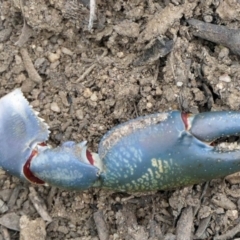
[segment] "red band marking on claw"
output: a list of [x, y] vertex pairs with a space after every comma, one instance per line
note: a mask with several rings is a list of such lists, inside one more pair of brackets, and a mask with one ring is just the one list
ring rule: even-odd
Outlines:
[[189, 114], [187, 113], [181, 113], [181, 115], [183, 122], [185, 126], [185, 128], [187, 131], [189, 127], [189, 123], [188, 120]]
[[23, 168], [23, 172], [26, 178], [31, 182], [37, 184], [44, 184], [45, 182], [35, 176], [34, 175], [31, 171], [30, 168], [31, 162], [33, 158], [37, 153], [37, 151], [35, 150], [33, 150], [30, 156], [25, 164]]
[[37, 144], [40, 146], [46, 146], [48, 145], [44, 142]]
[[95, 164], [94, 163], [94, 161], [91, 153], [89, 153], [91, 152], [87, 150], [86, 152], [87, 158], [91, 165]]

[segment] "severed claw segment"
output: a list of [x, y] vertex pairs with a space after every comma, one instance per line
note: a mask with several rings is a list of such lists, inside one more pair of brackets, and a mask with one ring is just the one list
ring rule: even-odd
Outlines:
[[69, 189], [85, 189], [98, 184], [98, 176], [99, 168], [92, 165], [94, 162], [93, 158], [97, 159], [97, 155], [89, 152], [86, 146], [87, 141], [77, 144], [74, 142], [67, 142], [57, 148], [52, 149], [45, 143], [48, 139], [49, 135], [48, 125], [44, 122], [32, 108], [24, 97], [20, 89], [17, 89], [0, 99], [0, 166], [9, 173], [24, 180], [28, 180], [32, 183], [39, 184], [50, 184]]
[[87, 157], [87, 152], [86, 141], [80, 143], [70, 142], [65, 143], [58, 147], [54, 149], [46, 149], [43, 153], [39, 154], [32, 160], [30, 168], [32, 173], [38, 178], [51, 185], [71, 190], [82, 190], [87, 189], [91, 187], [99, 185], [98, 179], [99, 173], [99, 169], [95, 166], [91, 164]]
[[54, 149], [45, 144], [48, 138], [49, 133], [47, 125], [43, 122], [31, 108], [19, 89], [18, 89], [0, 99], [0, 166], [9, 173], [37, 184], [47, 184], [70, 190], [83, 190], [92, 187], [99, 187], [119, 191], [132, 191], [167, 190], [202, 182], [221, 177], [240, 171], [240, 153], [239, 146], [224, 149], [222, 145], [211, 145], [212, 142], [220, 138], [240, 135], [240, 112], [210, 112], [193, 115], [174, 111], [163, 113], [159, 113], [137, 118], [116, 126], [104, 135], [99, 145], [98, 154], [87, 151], [86, 141], [78, 143], [72, 142], [66, 142]]
[[23, 95], [20, 89], [17, 89], [5, 96], [0, 99], [0, 164], [2, 168], [11, 174], [20, 178], [24, 178], [23, 175], [23, 167], [26, 162], [38, 144], [47, 141], [49, 134], [48, 126], [43, 120], [39, 118]]

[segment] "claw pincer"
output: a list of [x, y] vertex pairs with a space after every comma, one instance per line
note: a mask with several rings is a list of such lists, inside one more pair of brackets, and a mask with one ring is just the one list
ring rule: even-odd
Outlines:
[[112, 189], [125, 191], [164, 190], [193, 184], [224, 176], [240, 170], [240, 151], [223, 151], [206, 143], [214, 140], [219, 137], [239, 134], [240, 128], [238, 125], [240, 118], [240, 112], [217, 112], [203, 113], [196, 115], [183, 114], [177, 110], [171, 112], [154, 114], [152, 115], [135, 119], [116, 127], [104, 136], [100, 143], [99, 152], [100, 159], [102, 159], [105, 169], [102, 175], [103, 186]]
[[134, 119], [115, 127], [104, 135], [99, 145], [98, 154], [87, 151], [86, 142], [77, 143], [73, 142], [67, 142], [56, 148], [49, 147], [46, 143], [49, 134], [48, 127], [31, 108], [19, 89], [17, 89], [0, 99], [0, 166], [10, 174], [37, 184], [47, 184], [71, 190], [83, 190], [92, 187], [98, 187], [121, 191], [133, 191], [166, 190], [202, 182], [240, 171], [240, 150], [231, 150], [220, 148], [217, 144], [211, 145], [216, 139], [240, 135], [240, 112], [209, 112], [192, 115], [175, 111], [154, 114]]

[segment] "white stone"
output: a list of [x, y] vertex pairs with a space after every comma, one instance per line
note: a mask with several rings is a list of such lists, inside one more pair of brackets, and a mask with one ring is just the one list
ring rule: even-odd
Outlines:
[[52, 111], [59, 113], [61, 112], [61, 111], [57, 103], [56, 102], [52, 102], [54, 103], [51, 103], [50, 107]]
[[229, 75], [228, 74], [224, 74], [219, 77], [219, 81], [227, 82], [227, 83], [231, 82], [231, 79]]
[[183, 82], [179, 81], [175, 84], [177, 84], [177, 87], [181, 87], [183, 84]]

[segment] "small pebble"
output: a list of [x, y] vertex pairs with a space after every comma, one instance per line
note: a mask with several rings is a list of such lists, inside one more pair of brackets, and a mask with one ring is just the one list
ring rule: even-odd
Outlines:
[[58, 231], [64, 233], [66, 235], [69, 231], [67, 227], [65, 226], [59, 226], [58, 229]]
[[231, 79], [229, 75], [228, 74], [224, 74], [219, 77], [219, 81], [227, 82], [227, 83], [231, 82]]
[[18, 65], [22, 63], [22, 59], [19, 55], [15, 55], [15, 61], [17, 65]]
[[40, 106], [40, 102], [37, 98], [37, 100], [35, 100], [31, 102], [31, 106], [34, 108], [36, 108]]
[[52, 69], [56, 69], [57, 67], [60, 63], [61, 62], [57, 60], [57, 61], [54, 62], [50, 64], [49, 68]]
[[224, 86], [222, 82], [220, 82], [215, 86], [219, 89], [221, 90], [225, 87]]
[[225, 212], [223, 208], [218, 208], [214, 211], [218, 214], [224, 214], [224, 212]]
[[90, 96], [93, 94], [91, 90], [89, 89], [91, 88], [86, 88], [83, 93], [83, 96], [86, 98], [92, 97]]
[[51, 110], [55, 112], [60, 113], [60, 109], [57, 103], [55, 102], [51, 103], [51, 107], [50, 105]]
[[148, 102], [146, 105], [146, 107], [149, 109], [153, 107], [151, 106], [153, 106], [151, 102]]
[[[26, 93], [30, 93], [34, 88], [35, 87], [35, 83], [31, 80], [28, 78], [26, 78], [23, 82], [21, 86], [21, 88], [22, 92]], [[25, 77], [21, 78], [24, 79], [24, 78]]]
[[41, 58], [37, 58], [34, 63], [34, 65], [37, 69], [38, 68], [43, 65], [46, 60], [46, 58], [42, 57]]
[[124, 53], [122, 52], [118, 52], [117, 54], [118, 58], [123, 58], [124, 57]]
[[162, 95], [162, 91], [158, 86], [156, 89], [156, 95]]
[[60, 54], [54, 53], [50, 53], [48, 56], [48, 60], [52, 63], [53, 63], [60, 59]]
[[219, 58], [223, 58], [228, 56], [230, 51], [229, 50], [228, 48], [224, 47], [222, 47], [220, 53], [219, 54]]
[[8, 40], [10, 37], [12, 32], [12, 28], [7, 28], [0, 31], [0, 42], [4, 42]]
[[227, 210], [226, 214], [230, 220], [231, 219], [233, 221], [237, 219], [238, 217], [238, 211], [236, 210]]
[[38, 46], [36, 49], [36, 51], [42, 53], [44, 51], [42, 47]]
[[181, 87], [183, 84], [183, 82], [179, 81], [176, 83], [177, 87]]
[[84, 114], [82, 109], [78, 109], [76, 112], [76, 116], [78, 120], [83, 120], [84, 116]]
[[49, 41], [47, 40], [43, 40], [42, 42], [42, 46], [45, 47], [49, 44]]
[[61, 48], [62, 52], [63, 54], [64, 52], [64, 54], [72, 56], [73, 54], [73, 52], [67, 48], [63, 47]]
[[91, 95], [90, 99], [94, 102], [97, 102], [98, 98], [95, 92]]
[[204, 21], [208, 23], [211, 23], [213, 21], [213, 17], [210, 15], [205, 15], [203, 18]]

